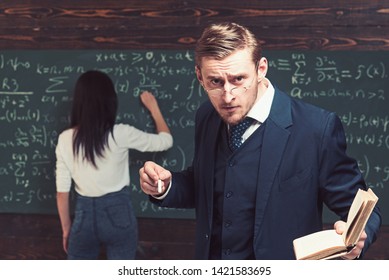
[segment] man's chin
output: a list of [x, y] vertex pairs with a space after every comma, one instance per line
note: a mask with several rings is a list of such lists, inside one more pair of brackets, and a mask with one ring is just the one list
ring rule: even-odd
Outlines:
[[233, 115], [223, 119], [225, 123], [226, 123], [231, 126], [237, 125], [243, 118], [239, 116], [235, 115]]

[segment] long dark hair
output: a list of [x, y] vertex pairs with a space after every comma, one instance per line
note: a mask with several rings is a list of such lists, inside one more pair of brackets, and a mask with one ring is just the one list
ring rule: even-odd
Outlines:
[[91, 70], [82, 74], [77, 81], [74, 90], [73, 102], [71, 114], [71, 127], [75, 129], [73, 140], [73, 147], [74, 155], [78, 155], [82, 151], [83, 159], [89, 161], [96, 167], [95, 156], [103, 157], [103, 153], [108, 143], [108, 137], [110, 133], [112, 134], [116, 118], [118, 104], [117, 97], [113, 83], [108, 75], [99, 71]]

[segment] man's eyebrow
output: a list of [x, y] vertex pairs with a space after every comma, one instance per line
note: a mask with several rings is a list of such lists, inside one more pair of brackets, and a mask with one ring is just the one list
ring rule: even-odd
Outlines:
[[221, 79], [221, 76], [215, 75], [210, 75], [206, 76], [206, 79], [210, 80], [215, 79]]
[[[248, 76], [248, 74], [243, 72], [239, 72], [241, 73], [231, 74], [227, 74], [227, 78], [234, 78], [244, 76]], [[222, 79], [224, 78], [218, 75], [212, 75], [212, 74], [205, 77], [208, 79]]]

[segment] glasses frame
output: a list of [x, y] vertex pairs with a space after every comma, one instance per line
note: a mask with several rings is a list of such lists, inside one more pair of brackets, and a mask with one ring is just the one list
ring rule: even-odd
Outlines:
[[[253, 77], [249, 85], [250, 86], [238, 86], [231, 89], [229, 93], [235, 97], [241, 95], [245, 94], [247, 91], [248, 90], [252, 87], [255, 77]], [[204, 89], [209, 95], [216, 96], [221, 96], [227, 91], [221, 88], [209, 89], [206, 88], [205, 85], [202, 85]], [[244, 91], [241, 93], [235, 93], [234, 95], [234, 90], [238, 89], [242, 89], [243, 87]]]

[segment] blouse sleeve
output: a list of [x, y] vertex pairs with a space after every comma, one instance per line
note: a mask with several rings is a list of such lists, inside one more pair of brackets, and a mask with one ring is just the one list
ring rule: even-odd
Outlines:
[[117, 144], [121, 147], [131, 149], [135, 149], [142, 152], [152, 152], [165, 151], [173, 146], [173, 138], [171, 134], [165, 132], [161, 132], [158, 134], [145, 132], [136, 128], [132, 126], [123, 124], [115, 125], [114, 136], [115, 140]]
[[56, 186], [57, 192], [69, 192], [71, 188], [71, 181], [72, 183], [71, 173], [69, 167], [66, 163], [62, 149], [64, 143], [61, 143], [65, 140], [60, 135], [57, 146], [55, 151], [56, 155]]

